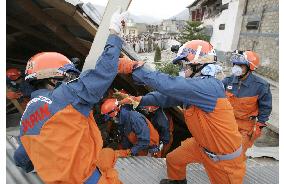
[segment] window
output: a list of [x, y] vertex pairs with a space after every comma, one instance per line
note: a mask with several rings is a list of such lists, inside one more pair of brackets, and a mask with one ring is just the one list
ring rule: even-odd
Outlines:
[[249, 22], [248, 22], [246, 26], [247, 30], [257, 30], [259, 26], [259, 21], [251, 21]]
[[192, 11], [192, 21], [195, 21], [196, 19], [196, 11]]
[[221, 11], [228, 9], [229, 3], [227, 3], [221, 6]]
[[192, 21], [202, 21], [203, 16], [204, 12], [202, 9], [197, 9], [193, 11], [192, 12]]
[[225, 24], [220, 24], [219, 26], [219, 30], [225, 30]]

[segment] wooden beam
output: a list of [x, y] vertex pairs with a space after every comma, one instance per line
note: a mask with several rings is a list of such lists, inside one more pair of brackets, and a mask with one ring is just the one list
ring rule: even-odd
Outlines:
[[74, 6], [71, 4], [63, 0], [43, 0], [44, 2], [53, 7], [54, 7], [59, 10], [72, 17], [73, 17], [74, 20], [88, 31], [88, 32], [94, 36], [96, 35], [97, 29], [96, 25], [85, 16], [80, 12], [77, 9], [76, 11], [76, 6]]
[[75, 56], [76, 55], [82, 55], [82, 54], [78, 52], [71, 47], [72, 50], [68, 49], [68, 51], [61, 46], [66, 43], [64, 43], [59, 39], [57, 39], [53, 36], [48, 36], [45, 34], [31, 27], [26, 25], [19, 22], [13, 18], [9, 17], [7, 17], [7, 24], [25, 33], [35, 37], [53, 46], [55, 46], [59, 53], [60, 52], [73, 52]]
[[76, 39], [80, 42], [87, 48], [91, 48], [92, 42], [89, 41], [82, 38], [76, 37]]
[[94, 25], [94, 23], [90, 21], [87, 17], [84, 16], [78, 11], [77, 10], [73, 16], [74, 20], [83, 27], [93, 36], [95, 36], [97, 32], [98, 27]]
[[67, 15], [72, 16], [74, 15], [76, 11], [76, 7], [69, 3], [64, 0], [42, 0], [42, 1], [51, 6], [63, 12]]
[[63, 40], [67, 43], [74, 49], [80, 53], [85, 56], [88, 54], [88, 49], [83, 45], [69, 32], [58, 23], [45, 13], [36, 5], [30, 0], [16, 0], [17, 3], [28, 13], [36, 18], [36, 19], [47, 27]]
[[83, 67], [83, 71], [88, 69], [92, 69], [95, 68], [97, 60], [98, 60], [104, 49], [107, 39], [109, 35], [109, 31], [110, 21], [113, 14], [118, 10], [122, 12], [123, 11], [127, 10], [131, 2], [131, 0], [109, 0], [107, 6], [106, 6], [104, 14], [100, 23], [100, 25], [96, 34], [90, 50], [88, 55], [85, 60], [84, 66]]

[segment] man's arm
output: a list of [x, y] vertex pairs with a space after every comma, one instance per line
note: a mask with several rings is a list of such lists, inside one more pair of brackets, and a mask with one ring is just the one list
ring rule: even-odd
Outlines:
[[82, 103], [87, 103], [91, 105], [95, 104], [99, 101], [110, 86], [117, 74], [118, 66], [118, 60], [122, 46], [122, 42], [121, 38], [115, 35], [110, 35], [107, 41], [105, 48], [96, 65], [95, 69], [88, 70], [82, 73], [76, 81], [70, 82], [67, 85], [71, 90], [75, 94], [81, 99]]
[[170, 134], [169, 125], [169, 121], [166, 115], [160, 107], [155, 113], [153, 118], [152, 119], [153, 126], [155, 123], [157, 127], [158, 125], [158, 129], [160, 129], [160, 139], [164, 144], [168, 144], [170, 140]]
[[137, 137], [137, 142], [131, 149], [132, 156], [133, 155], [135, 155], [140, 151], [144, 149], [147, 149], [150, 143], [150, 131], [147, 125], [147, 123], [143, 116], [137, 112], [133, 112], [132, 110], [130, 121], [131, 119], [132, 128]]
[[142, 96], [142, 98], [139, 104], [139, 106], [152, 106], [150, 105], [158, 106], [163, 108], [172, 107], [183, 105], [183, 102], [180, 101], [176, 99], [169, 96], [164, 95], [156, 91], [148, 93], [144, 96]]
[[186, 79], [182, 77], [173, 77], [169, 75], [160, 72], [154, 71], [150, 71], [143, 67], [139, 67], [133, 71], [132, 75], [134, 80], [145, 85], [147, 85], [153, 88], [162, 94], [176, 99], [184, 104], [189, 105], [195, 105], [203, 110], [207, 112], [212, 112], [214, 109], [218, 98], [224, 98], [225, 96], [224, 90], [222, 82], [212, 77], [204, 77], [204, 79], [200, 78], [190, 78]]
[[262, 87], [259, 95], [258, 100], [259, 113], [257, 119], [258, 117], [258, 122], [264, 123], [268, 120], [272, 110], [272, 97], [270, 89], [270, 85], [268, 83]]

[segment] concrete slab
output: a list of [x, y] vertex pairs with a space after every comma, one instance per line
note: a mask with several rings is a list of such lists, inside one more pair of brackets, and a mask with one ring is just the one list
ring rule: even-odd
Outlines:
[[246, 155], [249, 157], [255, 158], [262, 157], [269, 157], [273, 158], [277, 160], [279, 160], [279, 147], [259, 147], [253, 146], [253, 147], [247, 150]]

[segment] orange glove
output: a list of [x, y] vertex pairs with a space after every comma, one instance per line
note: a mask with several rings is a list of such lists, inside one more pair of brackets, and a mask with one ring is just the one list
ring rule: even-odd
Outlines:
[[142, 98], [142, 96], [134, 97], [136, 96], [129, 96], [125, 98], [118, 102], [120, 106], [121, 105], [128, 104], [132, 104], [134, 108], [135, 108], [139, 105]]
[[130, 74], [134, 71], [132, 70], [135, 69], [141, 66], [143, 66], [144, 62], [142, 61], [133, 61], [129, 59], [125, 58], [119, 58], [118, 67], [118, 73], [121, 74]]
[[131, 155], [131, 150], [129, 149], [125, 149], [127, 150], [115, 150], [115, 153], [116, 157], [120, 157], [123, 158], [127, 157]]
[[254, 140], [261, 136], [261, 130], [262, 128], [267, 126], [265, 123], [257, 122], [254, 127], [253, 133], [252, 136], [253, 141]]
[[17, 99], [21, 97], [23, 95], [21, 94], [23, 93], [19, 92], [8, 91], [6, 95], [7, 98], [11, 100], [13, 99]]

